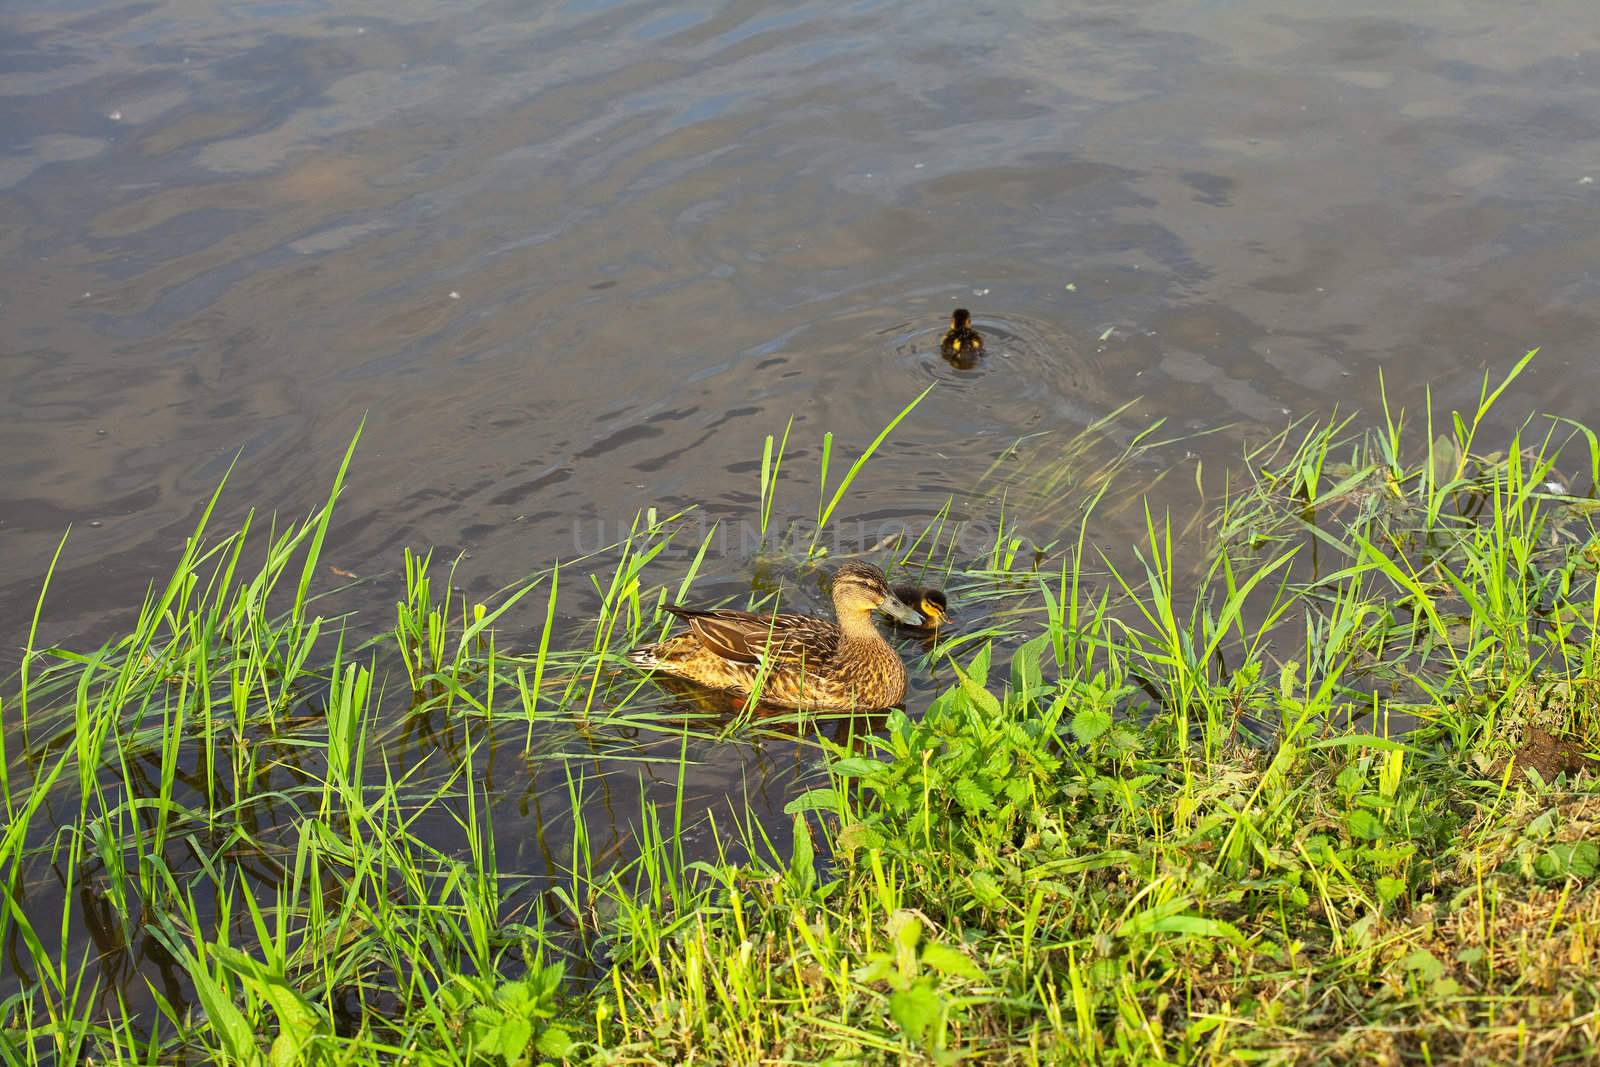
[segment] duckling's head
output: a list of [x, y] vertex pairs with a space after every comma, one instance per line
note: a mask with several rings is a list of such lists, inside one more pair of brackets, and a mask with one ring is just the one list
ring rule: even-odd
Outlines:
[[865, 619], [873, 610], [880, 610], [903, 622], [914, 625], [922, 621], [919, 613], [896, 596], [888, 584], [881, 570], [872, 565], [852, 560], [840, 566], [832, 575], [831, 588], [836, 614], [842, 619], [850, 618]]
[[938, 626], [946, 622], [950, 617], [947, 597], [943, 592], [933, 589], [923, 589], [912, 605], [922, 614], [924, 626]]
[[971, 316], [969, 310], [964, 308], [958, 308], [953, 311], [951, 319], [951, 328], [954, 330], [964, 330], [970, 327]]
[[940, 590], [909, 585], [894, 586], [894, 593], [902, 602], [910, 605], [919, 612], [922, 617], [920, 627], [924, 629], [936, 628], [952, 620], [946, 595]]

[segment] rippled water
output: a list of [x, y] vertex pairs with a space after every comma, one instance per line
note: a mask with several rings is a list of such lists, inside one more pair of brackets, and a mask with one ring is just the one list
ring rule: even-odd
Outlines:
[[[1545, 352], [1500, 406], [1503, 414], [1542, 408], [1596, 422], [1600, 242], [1600, 9], [1590, 0], [1340, 3], [1161, 0], [1016, 5], [350, 0], [74, 0], [11, 5], [0, 17], [0, 374], [0, 674], [13, 669], [34, 595], [64, 527], [73, 525], [46, 611], [47, 637], [81, 643], [111, 634], [171, 564], [207, 495], [238, 453], [219, 529], [252, 505], [298, 517], [317, 505], [362, 414], [367, 426], [330, 546], [342, 570], [394, 574], [403, 544], [469, 553], [458, 579], [471, 592], [497, 589], [649, 507], [702, 503], [713, 518], [751, 518], [762, 437], [796, 416], [785, 508], [809, 515], [821, 433], [857, 448], [931, 381], [940, 384], [873, 463], [846, 505], [852, 517], [926, 519], [952, 495], [962, 500], [1001, 450], [1023, 434], [1072, 433], [1132, 399], [1128, 432], [1164, 417], [1174, 432], [1234, 428], [1187, 445], [1224, 464], [1251, 432], [1280, 426], [1288, 413], [1375, 407], [1380, 368], [1397, 403], [1466, 404], [1482, 374], [1541, 344]], [[937, 333], [956, 304], [972, 307], [991, 351], [973, 371], [940, 360]], [[744, 748], [709, 772], [719, 787], [784, 779], [787, 750]], [[503, 787], [510, 819], [532, 817], [542, 785]], [[526, 837], [508, 864], [538, 868], [541, 841]], [[380, 583], [368, 606], [386, 620], [393, 589]]]
[[[716, 515], [747, 517], [761, 435], [796, 414], [796, 441], [864, 442], [930, 378], [945, 382], [870, 471], [857, 510], [929, 514], [1021, 433], [1073, 428], [1138, 395], [1137, 420], [1167, 417], [1179, 428], [1277, 426], [1286, 411], [1373, 405], [1379, 367], [1399, 398], [1462, 402], [1481, 372], [1537, 344], [1546, 352], [1506, 406], [1594, 416], [1600, 156], [1600, 10], [1590, 3], [1084, 3], [1041, 5], [229, 2], [15, 4], [4, 16], [0, 404], [0, 617], [12, 635], [64, 527], [74, 524], [48, 613], [60, 637], [99, 632], [168, 567], [205, 494], [242, 447], [229, 501], [299, 514], [313, 506], [362, 413], [370, 418], [334, 543], [346, 570], [393, 569], [402, 543], [468, 551], [467, 584], [492, 589], [572, 548], [575, 521], [621, 521], [642, 505], [705, 501]], [[978, 372], [951, 372], [932, 351], [938, 326], [958, 300], [1008, 338]], [[1237, 433], [1206, 445], [1224, 459], [1237, 454]]]

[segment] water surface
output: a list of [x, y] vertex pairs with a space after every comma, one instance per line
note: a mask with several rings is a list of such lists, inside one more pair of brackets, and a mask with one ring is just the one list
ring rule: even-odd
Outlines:
[[[705, 502], [719, 516], [747, 518], [761, 436], [796, 414], [796, 441], [864, 442], [932, 376], [946, 381], [871, 471], [858, 510], [924, 515], [967, 488], [1002, 446], [1024, 433], [1073, 429], [1126, 400], [1181, 429], [1275, 427], [1287, 411], [1373, 405], [1380, 368], [1392, 393], [1415, 405], [1427, 383], [1444, 404], [1464, 402], [1481, 372], [1539, 344], [1546, 352], [1509, 407], [1591, 417], [1600, 221], [1600, 13], [1589, 3], [1073, 3], [1068, 5], [639, 3], [86, 2], [14, 5], [3, 22], [1, 182], [0, 613], [9, 649], [63, 528], [73, 524], [48, 616], [59, 636], [103, 632], [169, 564], [204, 495], [239, 452], [229, 504], [302, 513], [313, 506], [361, 415], [368, 424], [335, 542], [348, 570], [394, 569], [401, 544], [471, 552], [464, 579], [490, 589], [572, 550], [574, 520], [619, 521], [643, 506]], [[931, 358], [931, 333], [957, 301], [1023, 339], [974, 375], [953, 375]], [[1236, 438], [1209, 443], [1219, 460], [1237, 455]]]

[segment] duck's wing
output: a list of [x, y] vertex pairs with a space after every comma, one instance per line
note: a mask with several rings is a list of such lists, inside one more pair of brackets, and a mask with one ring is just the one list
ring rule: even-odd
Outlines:
[[760, 615], [728, 609], [701, 610], [666, 604], [665, 610], [688, 623], [692, 634], [712, 653], [729, 661], [763, 665], [770, 659], [772, 667], [802, 666], [809, 661], [812, 665], [831, 659], [837, 648], [840, 636], [837, 626], [825, 620], [797, 614]]

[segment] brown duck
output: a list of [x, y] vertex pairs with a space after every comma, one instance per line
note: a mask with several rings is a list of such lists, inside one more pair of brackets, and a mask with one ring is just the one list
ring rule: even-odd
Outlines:
[[907, 676], [903, 661], [874, 626], [872, 612], [882, 610], [904, 623], [919, 624], [922, 616], [895, 596], [878, 567], [852, 561], [838, 568], [831, 581], [836, 622], [799, 614], [762, 615], [726, 609], [701, 610], [668, 605], [666, 610], [689, 624], [689, 631], [628, 652], [628, 660], [638, 667], [678, 677], [706, 687], [748, 694], [759, 692], [759, 702], [766, 705], [853, 711], [877, 710], [895, 706], [904, 698]]

